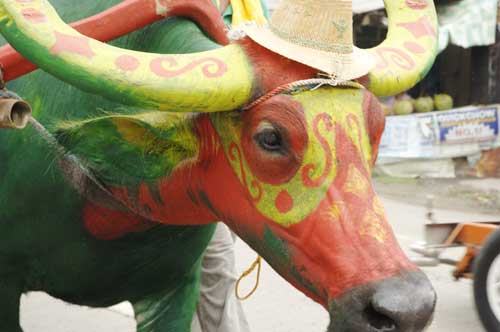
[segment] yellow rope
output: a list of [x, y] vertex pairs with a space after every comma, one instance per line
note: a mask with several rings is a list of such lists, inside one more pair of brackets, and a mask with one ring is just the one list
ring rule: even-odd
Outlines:
[[[262, 260], [260, 256], [258, 256], [249, 269], [244, 272], [243, 273], [239, 278], [235, 286], [235, 292], [236, 296], [240, 301], [244, 301], [250, 298], [256, 291], [259, 285], [261, 272], [262, 263], [261, 259]], [[241, 296], [239, 292], [239, 288], [241, 281], [254, 271], [257, 267], [257, 271], [256, 282], [254, 288], [246, 295], [245, 296]]]

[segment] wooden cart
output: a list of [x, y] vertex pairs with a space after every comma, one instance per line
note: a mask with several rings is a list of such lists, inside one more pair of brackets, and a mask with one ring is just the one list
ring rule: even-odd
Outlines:
[[[482, 323], [488, 332], [500, 332], [500, 222], [437, 223], [432, 221], [432, 213], [428, 213], [430, 222], [425, 225], [425, 242], [417, 243], [411, 246], [412, 250], [422, 256], [414, 260], [419, 266], [436, 266], [440, 264], [448, 264], [454, 266], [453, 276], [457, 279], [464, 278], [473, 279], [475, 303]], [[443, 251], [453, 247], [462, 247], [466, 249], [463, 257], [459, 260], [453, 260], [441, 257]]]

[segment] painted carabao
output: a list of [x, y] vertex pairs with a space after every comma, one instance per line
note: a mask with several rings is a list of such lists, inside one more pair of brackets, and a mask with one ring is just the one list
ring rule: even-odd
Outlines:
[[[315, 77], [316, 71], [270, 52], [245, 37], [223, 47], [208, 40], [196, 26], [182, 19], [158, 23], [118, 44], [150, 54], [106, 45], [81, 35], [64, 24], [46, 0], [1, 0], [0, 5], [0, 31], [22, 55], [56, 77], [89, 93], [101, 95], [122, 105], [77, 90], [39, 72], [9, 86], [34, 106], [34, 115], [49, 131], [0, 132], [0, 155], [6, 166], [0, 169], [2, 192], [0, 223], [7, 240], [1, 244], [0, 264], [10, 268], [0, 273], [5, 286], [0, 291], [8, 309], [0, 314], [7, 331], [19, 331], [17, 309], [19, 295], [26, 290], [43, 290], [73, 303], [101, 306], [129, 299], [135, 306], [140, 331], [188, 331], [196, 297], [198, 261], [213, 231], [213, 223], [221, 219], [270, 263], [286, 280], [330, 311], [331, 321], [328, 331], [422, 331], [430, 321], [435, 303], [435, 294], [427, 278], [407, 258], [398, 246], [370, 180], [385, 119], [375, 96], [355, 83], [333, 87], [291, 83]], [[378, 67], [359, 81], [377, 94], [390, 94], [409, 88], [423, 76], [435, 57], [436, 19], [432, 1], [423, 0], [386, 0], [391, 28], [386, 42], [370, 51], [378, 57]], [[90, 14], [93, 5], [78, 4], [80, 13]], [[61, 5], [60, 13], [69, 14], [73, 9]], [[99, 11], [117, 1], [102, 2]], [[261, 102], [245, 107], [265, 94]]]

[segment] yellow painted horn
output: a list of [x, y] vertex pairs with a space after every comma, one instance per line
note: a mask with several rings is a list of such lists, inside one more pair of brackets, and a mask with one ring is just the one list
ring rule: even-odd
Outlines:
[[436, 10], [432, 0], [385, 0], [389, 23], [389, 28], [386, 40], [380, 45], [369, 50], [377, 59], [377, 66], [367, 75], [368, 82], [363, 82], [365, 86], [377, 96], [387, 96], [394, 95], [409, 89], [423, 79], [434, 62], [437, 52], [437, 36], [438, 30]]
[[0, 0], [0, 32], [14, 48], [26, 58], [47, 72], [85, 91], [98, 94], [121, 103], [153, 110], [185, 112], [203, 112], [226, 111], [237, 108], [249, 100], [254, 79], [251, 65], [244, 52], [238, 45], [231, 45], [210, 51], [183, 55], [167, 55], [139, 52], [122, 49], [105, 44], [82, 35], [63, 22], [49, 2], [45, 0]]

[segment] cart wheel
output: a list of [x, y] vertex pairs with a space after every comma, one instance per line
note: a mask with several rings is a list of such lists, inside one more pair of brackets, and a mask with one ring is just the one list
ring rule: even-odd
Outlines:
[[490, 236], [476, 258], [474, 281], [474, 297], [478, 313], [482, 323], [488, 332], [496, 332], [500, 331], [500, 230], [497, 230]]

